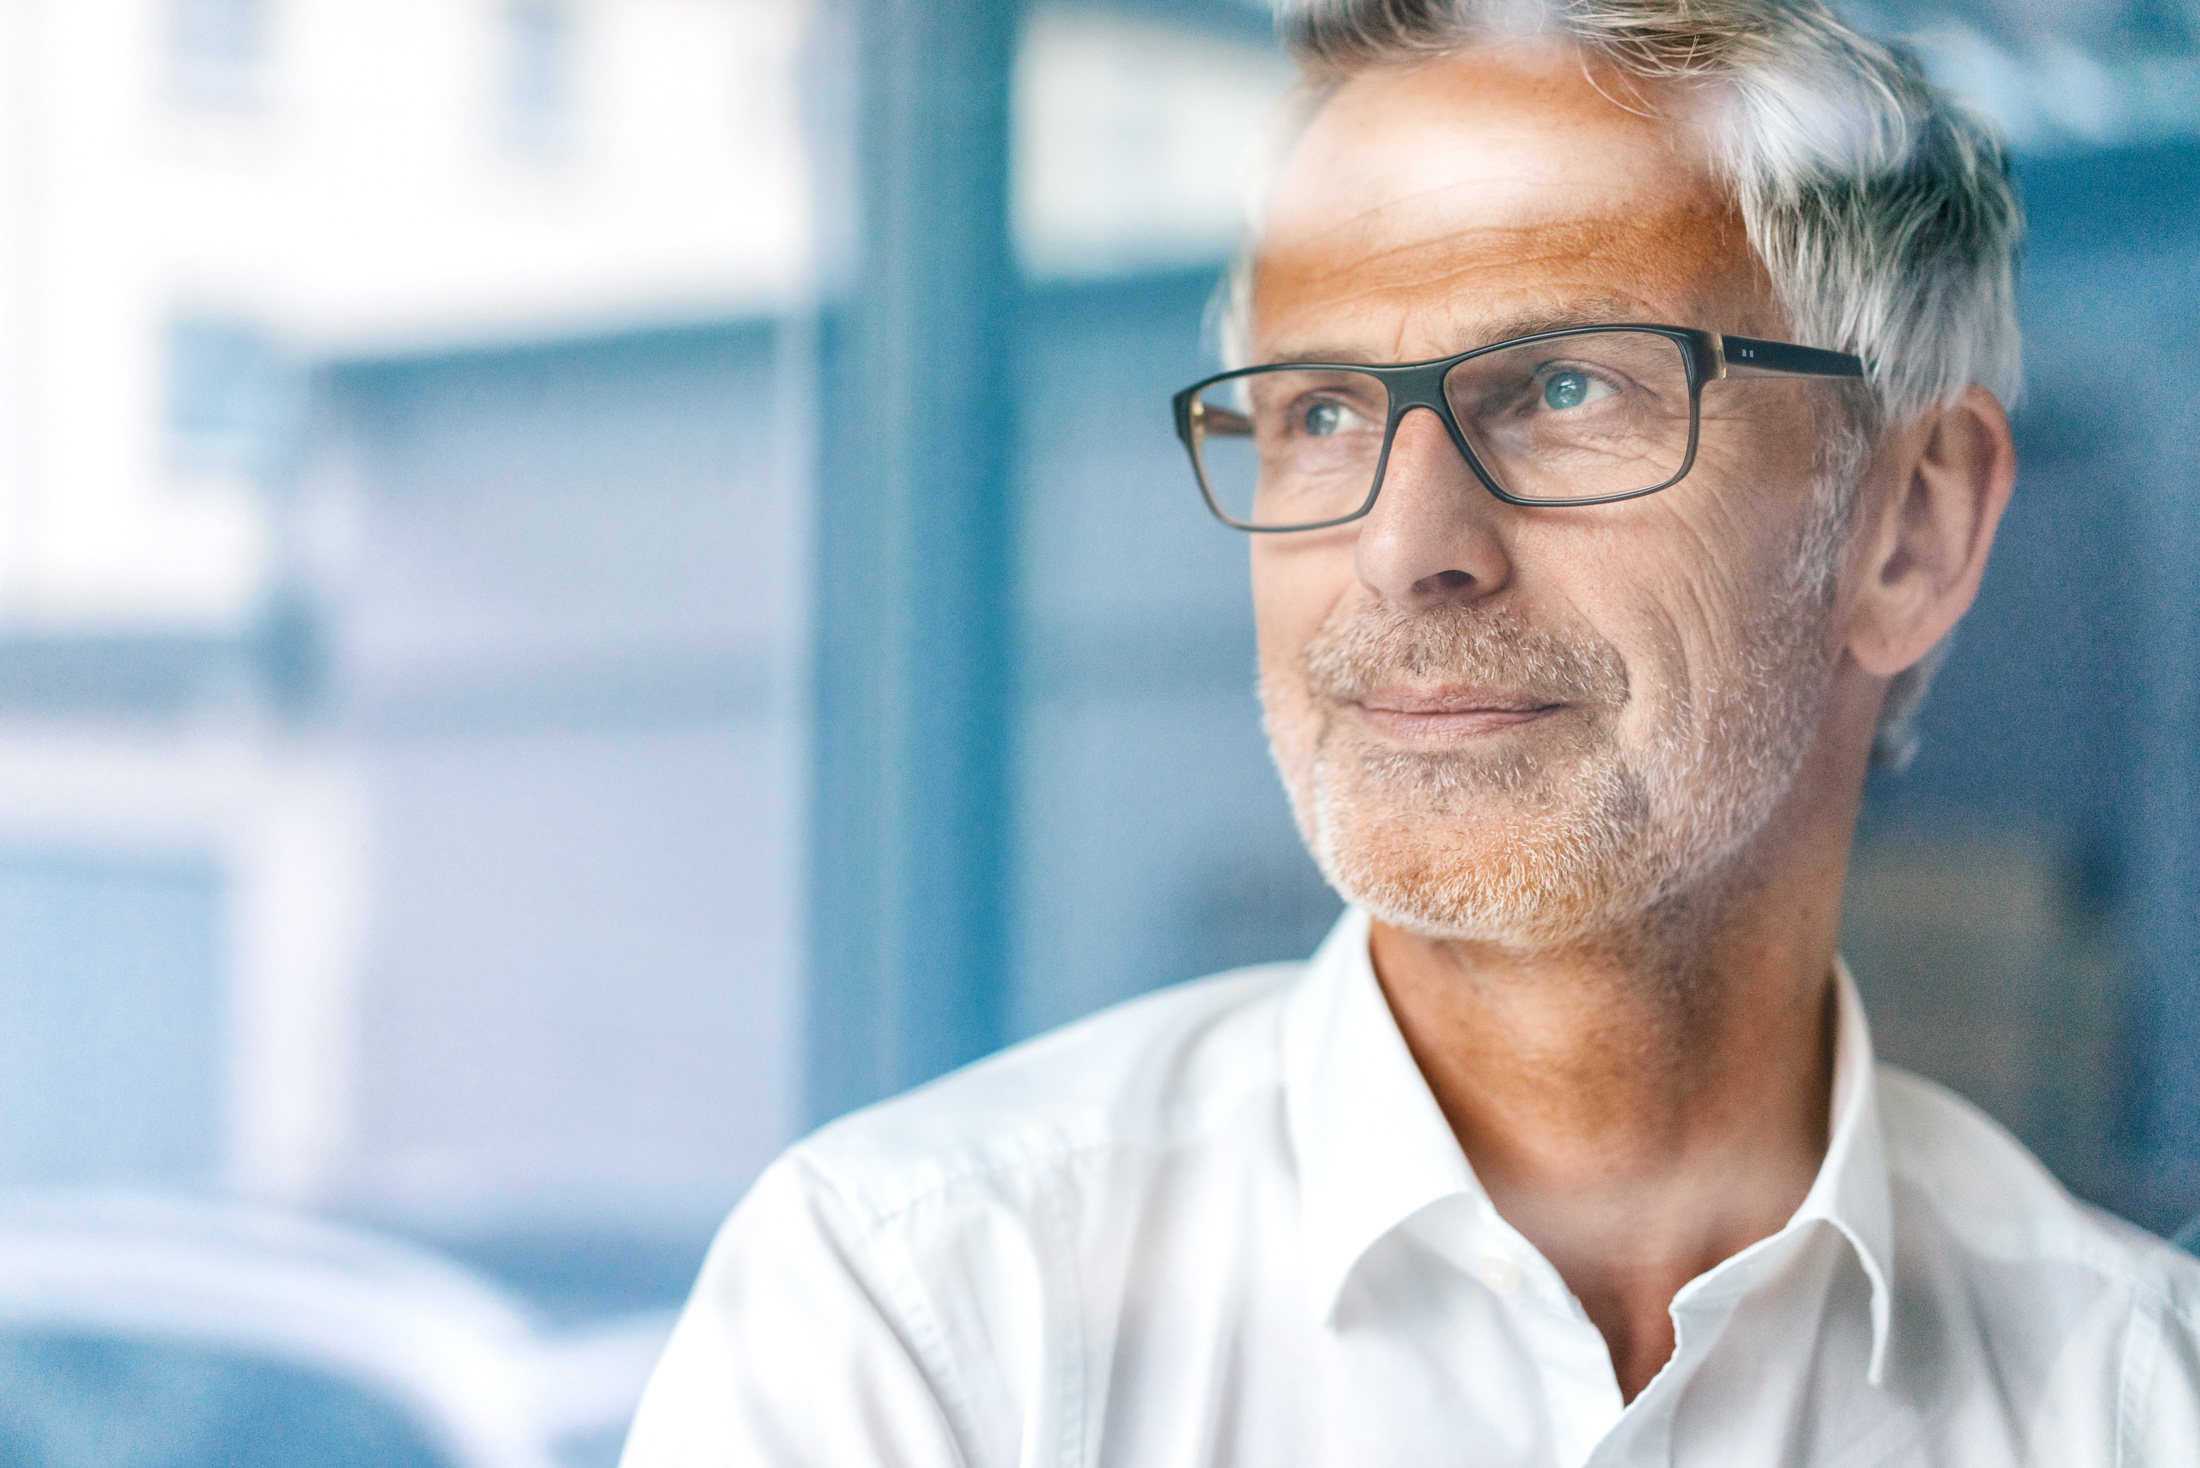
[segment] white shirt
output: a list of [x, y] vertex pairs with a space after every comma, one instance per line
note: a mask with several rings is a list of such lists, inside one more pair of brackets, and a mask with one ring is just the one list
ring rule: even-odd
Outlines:
[[1352, 1465], [1937, 1465], [2200, 1465], [2200, 1262], [2070, 1198], [2010, 1136], [1949, 1092], [1875, 1062], [1854, 985], [1841, 972], [1831, 1143], [1813, 1186], [1787, 1226], [1687, 1284], [1671, 1305], [1679, 1345], [1669, 1365], [1624, 1406], [1604, 1340], [1548, 1261], [1495, 1212], [1411, 1059], [1371, 969], [1366, 916], [1349, 912], [1311, 962], [1227, 973], [1128, 1003], [826, 1128], [773, 1164], [725, 1226], [637, 1416], [623, 1468], [738, 1464], [998, 1468]]

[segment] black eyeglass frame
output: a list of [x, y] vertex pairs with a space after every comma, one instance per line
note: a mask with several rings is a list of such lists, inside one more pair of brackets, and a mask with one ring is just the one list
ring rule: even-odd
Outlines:
[[[1289, 533], [1330, 528], [1362, 518], [1372, 510], [1382, 486], [1397, 428], [1405, 414], [1419, 407], [1435, 411], [1458, 451], [1486, 489], [1501, 502], [1531, 508], [1576, 508], [1634, 499], [1668, 488], [1689, 474], [1697, 451], [1702, 387], [1706, 382], [1749, 377], [1866, 378], [1866, 366], [1859, 356], [1800, 345], [1659, 324], [1613, 323], [1559, 329], [1505, 340], [1443, 358], [1408, 364], [1282, 362], [1226, 371], [1203, 379], [1173, 395], [1172, 403], [1177, 434], [1187, 453], [1209, 511], [1225, 524], [1248, 533]], [[1689, 389], [1688, 447], [1679, 468], [1664, 481], [1643, 488], [1577, 499], [1522, 498], [1500, 487], [1471, 447], [1444, 392], [1444, 380], [1458, 364], [1492, 352], [1550, 340], [1617, 332], [1658, 334], [1676, 342], [1683, 357]], [[1209, 484], [1195, 435], [1200, 393], [1220, 382], [1275, 372], [1308, 370], [1354, 372], [1382, 380], [1389, 398], [1384, 437], [1366, 500], [1350, 514], [1307, 524], [1269, 526], [1248, 524], [1225, 513]]]

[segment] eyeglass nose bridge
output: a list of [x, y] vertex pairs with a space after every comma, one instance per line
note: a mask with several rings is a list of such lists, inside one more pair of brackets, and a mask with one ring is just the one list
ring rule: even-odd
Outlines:
[[1502, 502], [1514, 502], [1484, 466], [1461, 429], [1445, 391], [1445, 379], [1461, 359], [1455, 358], [1432, 362], [1366, 368], [1384, 381], [1389, 400], [1384, 437], [1364, 513], [1371, 511], [1383, 488], [1398, 429], [1407, 414], [1417, 409], [1426, 409], [1436, 416], [1456, 450], [1487, 492]]

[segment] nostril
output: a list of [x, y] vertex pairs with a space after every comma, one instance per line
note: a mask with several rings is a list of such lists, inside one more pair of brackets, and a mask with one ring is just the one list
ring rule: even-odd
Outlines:
[[1454, 569], [1448, 569], [1423, 578], [1414, 584], [1414, 591], [1419, 595], [1435, 597], [1455, 595], [1470, 588], [1474, 582], [1474, 577], [1468, 573]]

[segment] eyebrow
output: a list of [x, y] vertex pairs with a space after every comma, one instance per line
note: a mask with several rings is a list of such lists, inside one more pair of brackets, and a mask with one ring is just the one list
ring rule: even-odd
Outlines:
[[[1572, 303], [1565, 308], [1522, 311], [1478, 325], [1470, 342], [1422, 360], [1434, 360], [1521, 337], [1580, 327], [1638, 323], [1640, 318], [1630, 314], [1630, 304], [1615, 298], [1599, 298]], [[1333, 363], [1341, 365], [1390, 365], [1386, 360], [1372, 356], [1361, 348], [1312, 345], [1262, 355], [1254, 366], [1292, 362]]]

